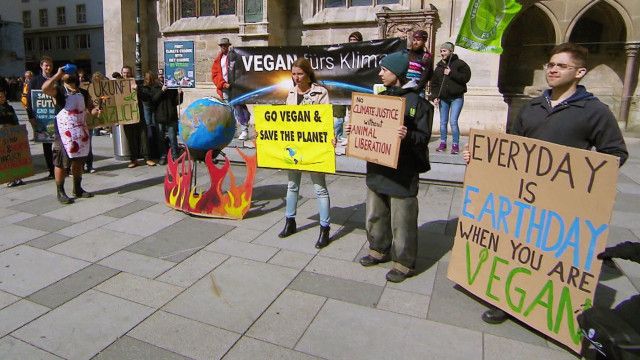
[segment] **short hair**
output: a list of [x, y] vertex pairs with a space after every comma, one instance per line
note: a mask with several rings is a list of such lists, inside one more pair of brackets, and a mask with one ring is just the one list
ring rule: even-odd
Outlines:
[[28, 75], [33, 77], [33, 72], [31, 70], [27, 70], [26, 72], [25, 70], [25, 75], [29, 74]]
[[132, 73], [133, 71], [132, 67], [128, 65], [123, 65], [125, 66], [122, 66], [121, 70], [123, 69], [127, 69], [131, 71]]
[[586, 67], [588, 58], [588, 49], [580, 45], [572, 43], [566, 42], [568, 43], [563, 43], [556, 46], [550, 51], [550, 56], [561, 53], [569, 53], [574, 62], [580, 67]]
[[303, 57], [301, 57], [296, 59], [296, 61], [292, 64], [292, 68], [295, 67], [302, 69], [304, 73], [308, 76], [312, 84], [313, 83], [317, 83], [317, 82], [314, 71], [308, 59]]
[[361, 33], [359, 31], [355, 31], [351, 33], [348, 38], [350, 40], [351, 38], [355, 38], [358, 42], [363, 41], [363, 37]]
[[41, 66], [44, 62], [48, 62], [52, 64], [53, 64], [53, 60], [52, 57], [48, 56], [44, 55], [46, 56], [42, 56], [40, 60], [40, 64]]

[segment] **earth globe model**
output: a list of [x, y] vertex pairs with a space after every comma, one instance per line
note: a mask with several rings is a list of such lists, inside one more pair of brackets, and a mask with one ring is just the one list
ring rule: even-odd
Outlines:
[[192, 158], [199, 160], [204, 160], [205, 153], [209, 150], [213, 150], [214, 157], [231, 142], [236, 130], [236, 124], [233, 112], [233, 108], [228, 104], [214, 98], [203, 98], [195, 101], [188, 106], [180, 117], [179, 122], [179, 131], [180, 139], [189, 149]]

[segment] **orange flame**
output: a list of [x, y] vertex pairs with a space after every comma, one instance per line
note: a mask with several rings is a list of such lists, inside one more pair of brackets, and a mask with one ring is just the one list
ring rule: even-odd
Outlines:
[[[196, 188], [192, 187], [193, 173], [193, 161], [187, 149], [181, 156], [173, 160], [169, 149], [164, 186], [166, 204], [175, 209], [188, 213], [202, 216], [235, 219], [242, 219], [250, 209], [253, 186], [257, 167], [257, 155], [250, 156], [243, 153], [240, 149], [236, 149], [240, 156], [244, 159], [247, 172], [243, 183], [238, 185], [234, 174], [230, 167], [230, 160], [224, 155], [224, 163], [220, 168], [214, 164], [211, 149], [207, 152], [204, 161], [209, 173], [210, 185], [208, 189], [198, 192]], [[222, 185], [228, 173], [230, 184], [228, 190], [222, 191]]]

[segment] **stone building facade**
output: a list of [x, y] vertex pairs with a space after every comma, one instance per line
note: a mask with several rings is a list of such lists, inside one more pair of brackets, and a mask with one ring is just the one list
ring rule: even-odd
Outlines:
[[[188, 89], [186, 101], [215, 93], [210, 76], [211, 64], [218, 50], [217, 41], [225, 36], [236, 46], [317, 45], [346, 42], [348, 34], [358, 29], [363, 35], [365, 40], [398, 36], [405, 37], [420, 28], [432, 34], [428, 45], [432, 52], [444, 41], [454, 41], [462, 22], [468, 1], [464, 0], [169, 0], [138, 0], [141, 5], [141, 32], [143, 68], [155, 70], [163, 66], [163, 42], [167, 40], [194, 40], [196, 49], [196, 89]], [[640, 130], [640, 120], [638, 76], [638, 51], [640, 47], [640, 0], [521, 0], [523, 8], [506, 31], [503, 40], [504, 54], [498, 55], [477, 53], [456, 47], [456, 53], [470, 65], [473, 74], [460, 120], [461, 129], [466, 132], [470, 127], [504, 130], [526, 100], [540, 93], [545, 87], [542, 65], [547, 59], [547, 53], [556, 43], [572, 41], [585, 44], [591, 51], [590, 71], [583, 83], [612, 108], [624, 130]], [[136, 1], [126, 0], [103, 1], [107, 73], [118, 71], [123, 64], [133, 64], [135, 60], [135, 27]]]
[[0, 11], [0, 76], [22, 76], [24, 72], [25, 57], [23, 44], [21, 40], [23, 37], [23, 29], [18, 9], [12, 7]]

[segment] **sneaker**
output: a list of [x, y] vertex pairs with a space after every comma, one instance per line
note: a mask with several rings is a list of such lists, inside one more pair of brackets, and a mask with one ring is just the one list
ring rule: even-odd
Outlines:
[[17, 179], [7, 184], [7, 187], [15, 187], [19, 186], [24, 185], [24, 183], [21, 179]]
[[85, 173], [94, 173], [97, 171], [93, 168], [86, 168], [85, 171]]
[[248, 132], [246, 131], [242, 131], [238, 138], [238, 140], [246, 140], [248, 136]]
[[156, 166], [156, 162], [155, 162], [152, 160], [146, 160], [146, 165], [150, 167], [155, 166]]
[[454, 143], [455, 144], [452, 144], [451, 154], [458, 154], [459, 152], [459, 145]]
[[437, 149], [436, 150], [437, 152], [441, 152], [445, 151], [447, 147], [446, 142], [441, 142]]

